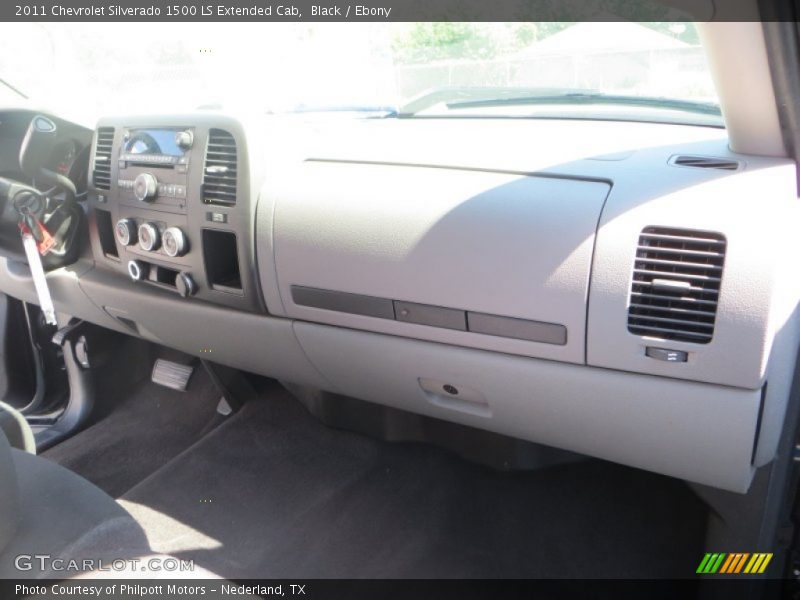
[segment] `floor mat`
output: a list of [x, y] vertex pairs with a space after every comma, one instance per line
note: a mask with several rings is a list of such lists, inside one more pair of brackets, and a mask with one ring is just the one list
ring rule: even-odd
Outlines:
[[121, 502], [144, 527], [155, 550], [190, 560], [226, 578], [425, 577], [691, 577], [703, 547], [705, 508], [682, 482], [600, 461], [587, 461], [535, 472], [503, 473], [472, 464], [428, 445], [384, 442], [324, 427], [276, 384], [262, 401], [247, 403], [240, 412], [156, 473], [125, 494]]
[[194, 443], [223, 420], [215, 411], [220, 396], [202, 368], [196, 368], [186, 392], [179, 392], [154, 384], [147, 378], [131, 384], [108, 387], [99, 382], [98, 394], [118, 394], [120, 390], [129, 390], [122, 398], [113, 398], [113, 410], [76, 435], [46, 451], [41, 455], [85, 477], [113, 497], [118, 497], [164, 465]]

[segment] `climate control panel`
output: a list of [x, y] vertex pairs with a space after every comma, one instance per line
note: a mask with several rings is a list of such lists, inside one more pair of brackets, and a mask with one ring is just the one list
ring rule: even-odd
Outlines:
[[140, 250], [150, 253], [162, 252], [172, 258], [184, 256], [189, 251], [189, 244], [187, 236], [179, 226], [169, 226], [163, 222], [139, 220], [132, 218], [122, 218], [116, 224], [115, 233], [118, 243], [126, 247], [138, 246]]

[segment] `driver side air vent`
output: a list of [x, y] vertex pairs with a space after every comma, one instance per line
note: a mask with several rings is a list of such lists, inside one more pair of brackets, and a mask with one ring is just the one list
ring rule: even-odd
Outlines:
[[628, 330], [633, 334], [671, 340], [704, 344], [710, 342], [713, 336], [726, 248], [726, 238], [719, 233], [658, 227], [647, 227], [642, 232], [639, 239], [634, 267], [628, 314]]
[[94, 157], [94, 166], [92, 176], [93, 185], [96, 189], [103, 190], [110, 190], [111, 176], [111, 161], [114, 132], [114, 127], [100, 127], [97, 131], [97, 138]]
[[673, 157], [671, 161], [672, 165], [687, 167], [711, 169], [735, 171], [739, 169], [741, 165], [739, 161], [728, 159], [712, 157], [687, 155], [679, 155]]
[[210, 129], [205, 159], [202, 189], [202, 197], [205, 204], [225, 206], [232, 206], [236, 204], [237, 172], [237, 152], [235, 139], [229, 132], [219, 129]]

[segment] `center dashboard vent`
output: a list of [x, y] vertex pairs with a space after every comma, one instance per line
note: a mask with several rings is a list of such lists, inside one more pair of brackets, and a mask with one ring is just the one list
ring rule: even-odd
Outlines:
[[738, 161], [730, 159], [713, 157], [690, 155], [678, 155], [673, 157], [670, 162], [676, 166], [711, 169], [734, 171], [739, 169], [742, 164]]
[[203, 176], [202, 193], [203, 202], [210, 205], [231, 206], [236, 205], [237, 181], [237, 153], [236, 142], [232, 134], [220, 129], [210, 129], [206, 152]]
[[101, 127], [97, 129], [97, 135], [94, 158], [94, 165], [92, 175], [93, 184], [96, 189], [103, 190], [110, 190], [112, 149], [114, 136], [114, 127]]
[[636, 253], [628, 313], [628, 330], [633, 334], [671, 340], [705, 344], [710, 342], [713, 336], [726, 248], [726, 238], [719, 233], [658, 227], [647, 227], [641, 232]]

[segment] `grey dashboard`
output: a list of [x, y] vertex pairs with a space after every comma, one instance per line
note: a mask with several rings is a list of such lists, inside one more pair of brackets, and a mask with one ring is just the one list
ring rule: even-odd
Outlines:
[[[281, 117], [248, 119], [203, 113], [194, 115], [114, 117], [100, 120], [93, 144], [88, 202], [92, 239], [79, 263], [48, 274], [58, 310], [242, 369], [739, 492], [746, 492], [756, 468], [772, 460], [784, 415], [798, 341], [797, 306], [800, 289], [792, 264], [797, 216], [794, 166], [787, 160], [730, 153], [724, 130], [676, 125], [590, 121], [506, 119], [367, 119], [350, 121]], [[171, 160], [129, 155], [126, 139], [158, 129], [191, 133], [193, 142]], [[163, 242], [169, 228], [180, 228], [186, 244], [180, 256], [170, 256], [163, 246], [149, 250], [116, 230], [122, 220], [131, 232], [154, 232]], [[5, 259], [0, 267], [0, 288], [14, 297], [36, 300], [25, 266]], [[144, 201], [132, 186], [152, 173], [158, 185]], [[132, 280], [131, 261], [146, 273]]]

